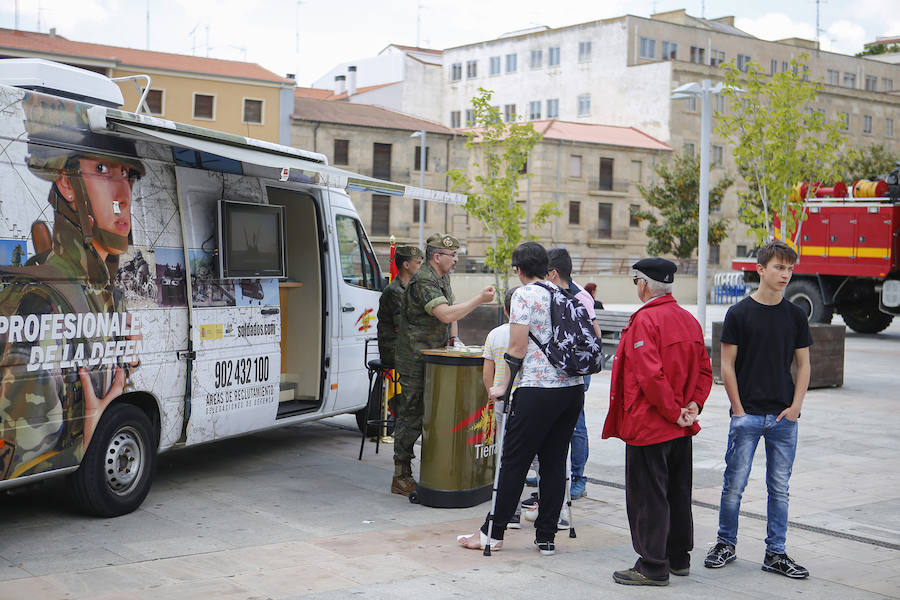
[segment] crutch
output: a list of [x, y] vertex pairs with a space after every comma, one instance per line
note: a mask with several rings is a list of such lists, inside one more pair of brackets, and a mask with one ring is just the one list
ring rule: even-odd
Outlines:
[[496, 502], [503, 451], [503, 445], [511, 401], [510, 399], [513, 383], [523, 363], [523, 358], [516, 358], [505, 352], [504, 359], [508, 365], [509, 373], [507, 388], [502, 398], [503, 406], [503, 427], [498, 430], [498, 442], [499, 447], [496, 462], [491, 501], [491, 507], [488, 517], [488, 521], [487, 542], [484, 548], [483, 556], [491, 556], [491, 547], [490, 547]]
[[568, 509], [569, 533], [569, 538], [577, 538], [574, 526], [574, 522], [572, 513], [571, 484], [571, 441], [567, 452], [566, 467], [565, 496], [564, 495], [565, 504]]

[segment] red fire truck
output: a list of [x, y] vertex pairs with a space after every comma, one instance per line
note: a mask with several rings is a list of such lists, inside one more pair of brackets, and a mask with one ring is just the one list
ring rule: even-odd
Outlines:
[[[844, 185], [818, 189], [805, 205], [806, 217], [799, 226], [799, 236], [794, 232], [791, 236], [799, 255], [792, 279], [786, 290], [786, 297], [805, 310], [811, 322], [830, 323], [834, 313], [840, 314], [847, 326], [859, 333], [877, 333], [888, 327], [895, 315], [900, 315], [900, 200], [897, 189], [882, 182], [856, 182], [849, 193]], [[745, 280], [752, 285], [759, 282], [755, 258], [737, 258], [733, 263], [733, 269], [743, 271]], [[806, 197], [805, 190], [798, 190]]]

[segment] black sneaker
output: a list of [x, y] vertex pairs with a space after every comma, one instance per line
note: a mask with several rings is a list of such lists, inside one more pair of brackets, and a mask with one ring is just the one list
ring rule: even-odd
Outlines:
[[535, 548], [539, 551], [541, 555], [548, 556], [555, 555], [555, 543], [552, 541], [548, 541], [540, 542], [535, 539], [533, 543]]
[[717, 542], [708, 552], [703, 565], [708, 568], [720, 568], [736, 559], [735, 546], [721, 542]]
[[798, 564], [785, 553], [779, 553], [773, 554], [766, 552], [764, 560], [761, 569], [764, 571], [777, 573], [790, 578], [799, 579], [805, 578], [809, 576], [808, 570], [802, 566]]
[[510, 519], [507, 525], [507, 529], [521, 529], [521, 521], [520, 514], [514, 514]]
[[644, 575], [632, 567], [631, 569], [616, 571], [612, 574], [615, 582], [623, 585], [656, 586], [667, 586], [669, 583], [668, 578], [658, 580], [649, 578]]
[[524, 508], [528, 508], [538, 503], [538, 493], [534, 492], [526, 499], [521, 502], [521, 506]]

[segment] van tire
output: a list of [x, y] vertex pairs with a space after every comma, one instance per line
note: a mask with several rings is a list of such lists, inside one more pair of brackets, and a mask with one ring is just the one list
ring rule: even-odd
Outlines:
[[[67, 483], [74, 502], [79, 509], [88, 514], [103, 517], [114, 517], [130, 513], [140, 506], [150, 490], [156, 462], [156, 447], [153, 427], [147, 415], [139, 408], [130, 404], [119, 402], [108, 406], [96, 428], [88, 448], [77, 471], [69, 476]], [[118, 462], [119, 469], [113, 469]]]
[[882, 312], [878, 308], [874, 303], [871, 305], [858, 306], [840, 313], [846, 325], [856, 332], [863, 334], [878, 334], [892, 324], [893, 316]]

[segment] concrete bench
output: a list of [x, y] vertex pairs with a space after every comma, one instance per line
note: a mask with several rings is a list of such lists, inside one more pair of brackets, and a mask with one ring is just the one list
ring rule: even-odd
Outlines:
[[609, 369], [620, 339], [622, 331], [629, 322], [632, 313], [623, 311], [598, 310], [596, 313], [596, 322], [601, 331], [602, 352], [604, 359], [604, 367]]

